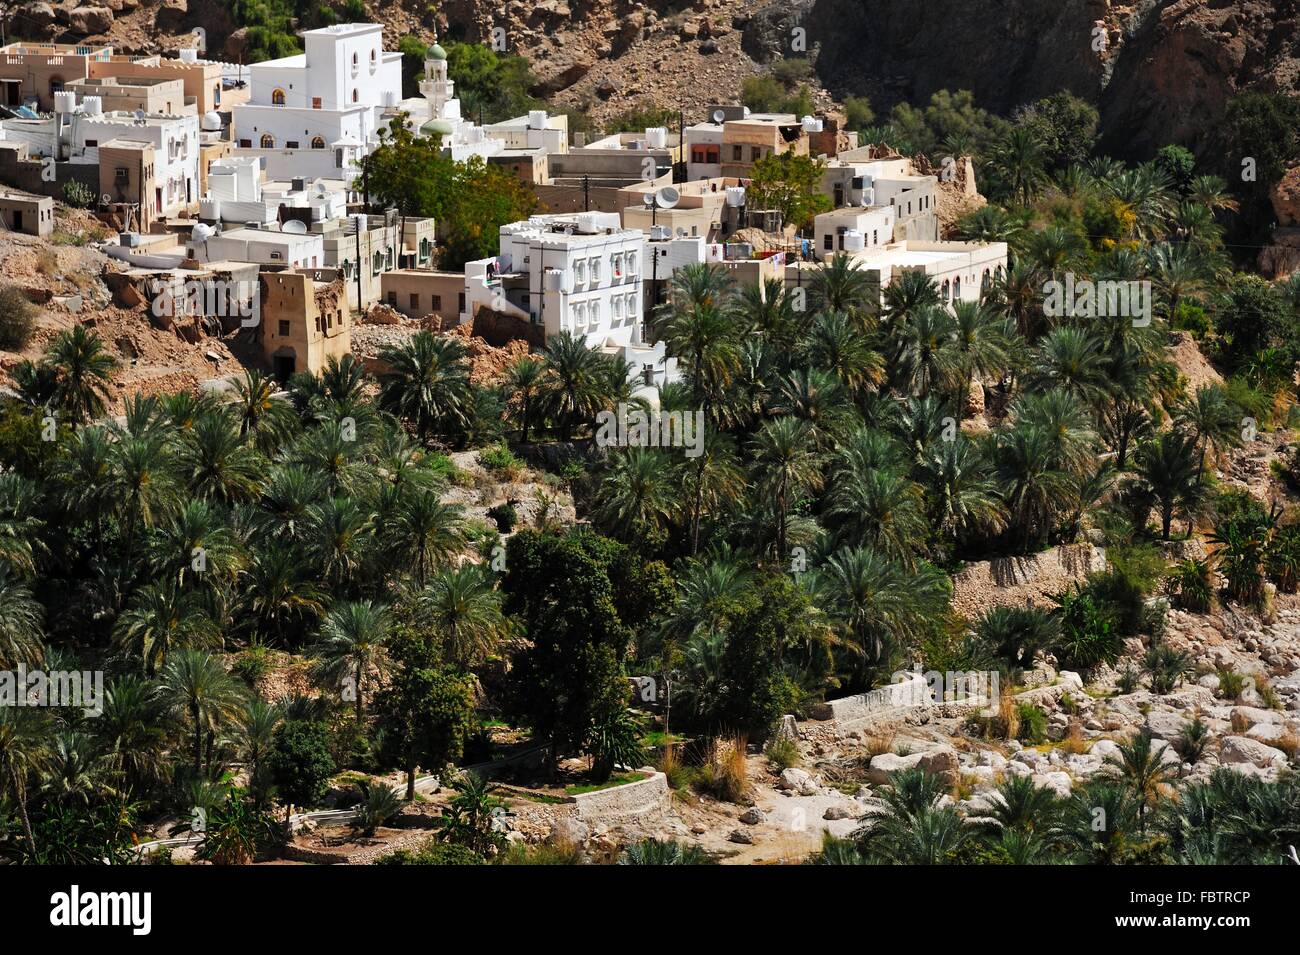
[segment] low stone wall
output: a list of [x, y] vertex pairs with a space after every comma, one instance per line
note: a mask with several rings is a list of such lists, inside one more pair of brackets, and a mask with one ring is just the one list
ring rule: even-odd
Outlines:
[[577, 817], [588, 824], [597, 823], [608, 826], [627, 824], [667, 809], [671, 804], [671, 791], [664, 773], [646, 768], [640, 771], [650, 773], [649, 778], [572, 797], [577, 807]]
[[862, 719], [895, 709], [915, 706], [917, 700], [922, 698], [927, 689], [926, 681], [923, 675], [917, 674], [904, 681], [894, 683], [854, 696], [823, 702], [812, 707], [809, 715], [816, 720], [843, 722]]

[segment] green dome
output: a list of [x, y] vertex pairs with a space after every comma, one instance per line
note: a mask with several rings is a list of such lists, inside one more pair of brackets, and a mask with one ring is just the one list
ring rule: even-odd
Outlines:
[[443, 119], [433, 119], [423, 124], [420, 128], [421, 133], [427, 135], [437, 134], [443, 136], [450, 136], [453, 132], [453, 126], [450, 121]]
[[447, 56], [446, 52], [442, 46], [435, 42], [426, 49], [426, 60], [432, 60], [439, 61], [446, 60]]

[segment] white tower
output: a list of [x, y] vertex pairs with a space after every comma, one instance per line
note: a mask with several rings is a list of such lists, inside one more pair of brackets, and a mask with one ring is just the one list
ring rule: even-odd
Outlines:
[[426, 49], [424, 68], [424, 76], [419, 85], [421, 95], [429, 101], [431, 118], [442, 117], [445, 104], [454, 97], [454, 83], [447, 78], [447, 53], [436, 41]]

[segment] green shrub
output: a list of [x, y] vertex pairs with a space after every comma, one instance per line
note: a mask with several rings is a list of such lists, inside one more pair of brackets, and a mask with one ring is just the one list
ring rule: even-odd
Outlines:
[[495, 522], [497, 531], [501, 534], [510, 534], [518, 521], [519, 517], [517, 510], [509, 501], [487, 509], [486, 515]]
[[1167, 583], [1168, 591], [1180, 608], [1192, 613], [1207, 613], [1212, 609], [1214, 601], [1213, 571], [1210, 562], [1190, 558], [1181, 562], [1176, 566]]
[[478, 451], [478, 460], [481, 465], [496, 476], [509, 480], [514, 480], [521, 474], [524, 468], [523, 462], [503, 444]]
[[1218, 670], [1216, 674], [1219, 680], [1218, 695], [1222, 698], [1234, 701], [1239, 700], [1245, 691], [1247, 681], [1245, 675], [1230, 669], [1224, 668]]
[[799, 765], [800, 755], [796, 741], [786, 735], [778, 735], [771, 739], [767, 744], [764, 751], [768, 760], [777, 771], [782, 771]]
[[76, 208], [88, 208], [94, 204], [96, 198], [94, 190], [89, 186], [78, 180], [69, 180], [63, 184], [62, 192], [65, 203]]
[[288, 720], [276, 729], [269, 759], [269, 766], [280, 796], [285, 802], [304, 808], [314, 807], [320, 804], [326, 793], [330, 777], [334, 774], [336, 766], [329, 749], [329, 729], [323, 721]]
[[1118, 659], [1124, 642], [1110, 608], [1099, 602], [1093, 594], [1077, 589], [1060, 596], [1061, 635], [1057, 648], [1057, 655], [1065, 666], [1074, 669], [1089, 670], [1103, 663], [1113, 665]]
[[1020, 702], [1017, 706], [1017, 715], [1019, 722], [1019, 727], [1016, 737], [1020, 742], [1029, 745], [1036, 745], [1046, 741], [1046, 715], [1043, 710], [1032, 704]]
[[485, 858], [466, 847], [458, 844], [431, 840], [418, 850], [398, 850], [375, 859], [377, 865], [414, 865], [447, 866], [480, 865], [485, 864]]
[[1191, 669], [1191, 660], [1188, 654], [1176, 651], [1166, 644], [1159, 643], [1150, 647], [1144, 657], [1144, 667], [1150, 679], [1151, 690], [1157, 694], [1164, 695], [1173, 691]]
[[0, 350], [19, 351], [28, 344], [34, 332], [39, 315], [39, 311], [20, 290], [12, 286], [0, 286]]
[[251, 686], [255, 685], [257, 681], [265, 677], [271, 670], [273, 666], [272, 654], [269, 648], [260, 644], [253, 644], [239, 654], [232, 667], [233, 672]]

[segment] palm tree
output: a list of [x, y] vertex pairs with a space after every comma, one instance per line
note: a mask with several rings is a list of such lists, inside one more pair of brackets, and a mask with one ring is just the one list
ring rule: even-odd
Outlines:
[[830, 372], [850, 394], [859, 394], [869, 386], [879, 385], [883, 381], [885, 370], [883, 357], [871, 348], [867, 340], [853, 325], [846, 314], [841, 312], [826, 312], [816, 318], [805, 346], [805, 356], [810, 365]]
[[489, 657], [508, 631], [508, 623], [501, 610], [501, 596], [495, 588], [491, 577], [482, 567], [467, 563], [457, 567], [444, 567], [437, 572], [418, 596], [417, 605], [422, 617], [441, 637], [449, 659], [461, 666], [468, 667], [477, 665]]
[[1129, 848], [1132, 830], [1138, 818], [1138, 805], [1129, 787], [1105, 780], [1093, 782], [1075, 791], [1063, 805], [1059, 818], [1052, 830], [1052, 838], [1061, 845], [1067, 855], [1079, 864], [1117, 864], [1123, 861], [1125, 852]]
[[952, 343], [953, 361], [952, 370], [956, 385], [956, 407], [958, 414], [965, 417], [971, 380], [977, 376], [984, 378], [1000, 377], [1011, 367], [1013, 343], [1015, 336], [1009, 320], [997, 314], [984, 303], [959, 300], [953, 304]]
[[27, 808], [27, 781], [30, 775], [41, 773], [49, 764], [48, 730], [44, 716], [40, 711], [24, 707], [0, 706], [0, 792], [17, 804], [24, 833], [30, 851], [33, 855], [37, 848]]
[[250, 697], [244, 710], [238, 717], [233, 735], [233, 739], [240, 757], [249, 768], [249, 782], [259, 806], [264, 798], [266, 787], [264, 771], [267, 759], [272, 749], [275, 733], [284, 720], [282, 708], [255, 696]]
[[20, 663], [31, 666], [38, 665], [43, 658], [42, 631], [44, 609], [24, 583], [14, 577], [6, 564], [0, 561], [0, 669], [12, 670]]
[[1060, 388], [1081, 404], [1091, 402], [1103, 393], [1107, 384], [1105, 358], [1100, 341], [1086, 329], [1064, 326], [1052, 330], [1044, 337], [1034, 355], [1030, 376], [1031, 384], [1038, 390]]
[[723, 265], [708, 263], [687, 265], [674, 271], [669, 286], [669, 304], [660, 307], [666, 311], [679, 309], [686, 310], [699, 307], [724, 307], [733, 291], [733, 280], [728, 270]]
[[668, 523], [673, 512], [677, 487], [673, 481], [668, 456], [661, 449], [635, 446], [618, 450], [610, 456], [607, 467], [596, 490], [593, 518], [614, 537], [627, 543], [644, 542], [654, 545], [664, 540]]
[[399, 553], [409, 553], [418, 585], [422, 587], [429, 573], [439, 564], [453, 557], [465, 544], [461, 507], [454, 504], [443, 504], [435, 492], [422, 490], [406, 497], [401, 505], [391, 528]]
[[739, 368], [739, 343], [736, 333], [736, 326], [729, 314], [720, 306], [704, 304], [683, 308], [674, 307], [658, 324], [657, 335], [664, 342], [667, 354], [677, 357], [683, 368], [683, 375], [692, 390], [697, 408], [716, 409], [724, 392], [730, 384]]
[[975, 622], [973, 631], [978, 642], [990, 650], [1011, 667], [1032, 668], [1035, 655], [1038, 651], [1050, 649], [1060, 634], [1060, 620], [1037, 607], [997, 606], [985, 610]]
[[1186, 397], [1175, 406], [1173, 413], [1173, 420], [1178, 428], [1193, 439], [1198, 450], [1197, 459], [1197, 483], [1202, 480], [1205, 461], [1207, 454], [1219, 455], [1225, 448], [1237, 445], [1240, 441], [1241, 419], [1239, 409], [1235, 408], [1222, 386], [1208, 383], [1199, 387], [1193, 395]]
[[1177, 314], [1179, 304], [1185, 299], [1196, 294], [1205, 288], [1208, 272], [1204, 258], [1197, 246], [1187, 243], [1158, 243], [1146, 249], [1145, 260], [1147, 273], [1156, 293], [1166, 304], [1165, 318], [1171, 323]]
[[362, 446], [358, 434], [342, 420], [330, 419], [307, 431], [295, 446], [293, 456], [294, 462], [313, 474], [323, 475], [329, 494], [356, 494], [373, 484], [374, 473], [362, 455]]
[[806, 490], [817, 490], [822, 484], [822, 475], [810, 428], [806, 423], [789, 415], [765, 422], [751, 443], [750, 450], [755, 468], [758, 486], [767, 493], [774, 507], [777, 524], [775, 542], [778, 561], [788, 558], [787, 545], [790, 509], [797, 503], [798, 496]]
[[352, 582], [363, 569], [371, 540], [371, 518], [354, 499], [334, 497], [319, 504], [312, 504], [308, 511], [311, 547], [323, 577], [337, 589]]
[[158, 687], [152, 682], [133, 673], [116, 678], [106, 689], [103, 711], [96, 723], [97, 735], [111, 769], [123, 777], [128, 795], [167, 778], [169, 770], [166, 731], [160, 721]]
[[275, 467], [265, 487], [257, 511], [259, 533], [262, 537], [287, 543], [300, 543], [306, 540], [309, 528], [308, 513], [309, 507], [323, 499], [327, 489], [326, 479], [321, 475], [302, 466], [292, 464]]
[[14, 572], [29, 577], [35, 574], [38, 559], [46, 550], [39, 534], [45, 524], [38, 516], [40, 497], [36, 484], [13, 472], [0, 474], [0, 564], [7, 564]]
[[1004, 830], [1041, 834], [1051, 831], [1061, 807], [1059, 799], [1051, 789], [1040, 785], [1027, 776], [1010, 775], [997, 786], [988, 803], [988, 808], [980, 815], [991, 820]]
[[152, 675], [165, 664], [174, 649], [213, 646], [221, 641], [221, 633], [204, 611], [198, 594], [182, 591], [175, 580], [163, 579], [158, 583], [145, 586], [136, 593], [131, 605], [119, 618], [113, 630], [114, 641], [121, 647], [138, 655], [147, 674]]
[[946, 614], [950, 592], [949, 582], [943, 573], [929, 564], [922, 564], [912, 572], [870, 548], [859, 547], [840, 551], [827, 562], [824, 573], [824, 583], [832, 618], [838, 622], [847, 640], [859, 653], [867, 676], [871, 667], [887, 664], [890, 650], [916, 640], [934, 620]]
[[1202, 175], [1193, 178], [1188, 197], [1191, 201], [1207, 208], [1212, 212], [1227, 211], [1236, 211], [1239, 207], [1239, 203], [1231, 197], [1225, 181], [1217, 175]]
[[673, 840], [663, 841], [653, 838], [646, 838], [627, 847], [618, 860], [618, 865], [714, 865], [714, 859], [700, 846], [688, 844]]
[[990, 204], [981, 207], [963, 217], [957, 224], [958, 235], [967, 241], [986, 242], [1013, 242], [1024, 229], [1021, 225], [999, 206]]
[[842, 313], [861, 331], [865, 318], [877, 310], [879, 302], [871, 300], [874, 289], [867, 273], [854, 258], [842, 252], [836, 252], [829, 261], [818, 267], [813, 273], [809, 288], [809, 303], [815, 312]]
[[884, 556], [908, 565], [922, 546], [928, 531], [921, 487], [895, 466], [859, 472], [836, 471], [828, 499], [828, 514], [837, 520], [843, 539], [867, 544]]
[[682, 490], [681, 507], [685, 512], [685, 523], [689, 540], [689, 552], [693, 557], [699, 550], [701, 524], [704, 518], [738, 501], [744, 493], [746, 482], [733, 442], [729, 436], [710, 430], [704, 435], [700, 455], [684, 456], [675, 473], [677, 484]]
[[435, 338], [430, 332], [422, 331], [413, 336], [408, 343], [384, 350], [379, 357], [390, 367], [380, 376], [381, 388], [379, 398], [380, 407], [412, 422], [420, 439], [425, 441], [436, 429], [446, 433], [464, 431], [470, 426], [471, 399], [466, 345], [456, 338]]
[[277, 387], [275, 380], [255, 369], [248, 369], [243, 377], [235, 382], [235, 398], [231, 403], [237, 423], [240, 437], [251, 438], [255, 447], [265, 454], [272, 454], [287, 442], [294, 424], [291, 404], [276, 397]]
[[1072, 490], [1070, 475], [1055, 464], [1056, 455], [1051, 437], [1038, 428], [1017, 426], [999, 436], [996, 473], [1003, 497], [1018, 532], [1020, 546], [1026, 550], [1035, 538], [1041, 542], [1047, 538], [1057, 513], [1066, 503]]
[[1009, 190], [1011, 196], [1023, 206], [1029, 205], [1045, 177], [1045, 156], [1032, 132], [1027, 128], [1018, 126], [1012, 128], [1002, 140], [995, 144], [990, 156], [990, 165]]
[[102, 559], [105, 521], [113, 506], [112, 487], [113, 447], [105, 428], [92, 426], [79, 429], [65, 446], [65, 452], [54, 461], [54, 476], [61, 505], [74, 518], [92, 523], [94, 551]]
[[939, 287], [932, 278], [921, 270], [908, 269], [896, 276], [883, 290], [883, 311], [889, 330], [896, 328], [927, 309], [938, 307], [941, 303]]
[[150, 565], [155, 576], [173, 578], [182, 589], [189, 590], [218, 579], [231, 580], [243, 566], [244, 556], [238, 541], [231, 529], [222, 525], [222, 517], [218, 510], [206, 500], [198, 499], [187, 502], [174, 519], [155, 535], [149, 546]]
[[43, 774], [40, 792], [43, 799], [60, 806], [76, 803], [86, 806], [121, 795], [112, 788], [109, 778], [111, 770], [107, 763], [95, 750], [93, 740], [84, 732], [64, 729], [55, 734], [49, 755], [49, 762]]
[[1097, 437], [1086, 409], [1071, 395], [1062, 389], [1053, 389], [1040, 394], [1026, 393], [1014, 406], [1017, 427], [1033, 429], [1041, 432], [1050, 446], [1052, 467], [1075, 473], [1082, 473], [1095, 462]]
[[606, 404], [604, 365], [602, 356], [587, 347], [583, 337], [564, 331], [559, 334], [548, 337], [543, 357], [547, 372], [545, 388], [541, 398], [542, 410], [558, 424], [564, 441], [570, 440], [577, 425], [591, 421]]
[[764, 341], [787, 354], [793, 350], [804, 334], [811, 312], [799, 305], [801, 293], [791, 290], [787, 291], [781, 278], [766, 278], [761, 281], [744, 286], [734, 298], [730, 312], [737, 325], [737, 336], [743, 339], [751, 332], [757, 332]]
[[836, 436], [851, 420], [851, 408], [837, 379], [828, 372], [815, 368], [795, 368], [778, 382], [773, 411], [778, 414], [789, 415], [808, 423], [813, 443], [821, 450], [833, 444]]
[[974, 532], [998, 532], [1006, 526], [1006, 514], [986, 460], [974, 443], [960, 433], [951, 440], [941, 442], [926, 462], [925, 469], [934, 526], [944, 538], [959, 542]]
[[1119, 777], [1132, 792], [1136, 800], [1140, 834], [1145, 835], [1145, 818], [1147, 807], [1157, 796], [1161, 785], [1165, 783], [1176, 770], [1163, 761], [1163, 751], [1155, 748], [1153, 735], [1144, 730], [1118, 745], [1118, 752], [1108, 757], [1106, 763], [1115, 769]]
[[364, 711], [364, 682], [370, 672], [380, 667], [387, 657], [387, 644], [393, 630], [393, 622], [387, 606], [369, 601], [344, 601], [333, 606], [322, 619], [319, 642], [310, 651], [315, 660], [313, 673], [319, 681], [342, 685], [351, 679], [350, 691], [355, 694], [355, 716], [360, 725]]
[[257, 618], [257, 633], [268, 636], [282, 634], [285, 627], [295, 622], [300, 623], [310, 616], [318, 616], [323, 613], [327, 594], [310, 578], [310, 570], [299, 552], [280, 544], [273, 545], [255, 552], [243, 578], [244, 587], [249, 599], [249, 608]]
[[507, 370], [505, 385], [517, 406], [521, 430], [521, 443], [528, 444], [529, 431], [538, 401], [544, 386], [546, 366], [541, 362], [528, 356], [521, 356]]
[[895, 339], [897, 348], [895, 356], [897, 379], [901, 387], [910, 394], [922, 397], [928, 395], [932, 387], [951, 378], [958, 365], [954, 347], [955, 324], [952, 314], [946, 309], [938, 306], [919, 309], [897, 328]]
[[172, 468], [172, 460], [166, 445], [157, 438], [128, 438], [113, 445], [113, 467], [111, 483], [114, 498], [123, 512], [125, 565], [129, 563], [134, 555], [135, 538], [139, 524], [149, 528], [179, 504], [179, 493]]
[[1161, 540], [1170, 540], [1172, 520], [1176, 510], [1180, 509], [1191, 519], [1197, 508], [1201, 497], [1194, 439], [1171, 432], [1162, 432], [1139, 448], [1135, 457], [1137, 477], [1157, 502], [1161, 519]]
[[219, 729], [237, 718], [245, 702], [245, 694], [238, 682], [226, 671], [216, 659], [202, 650], [182, 649], [170, 656], [161, 674], [160, 689], [163, 704], [175, 715], [187, 718], [194, 734], [193, 751], [193, 773], [197, 777], [202, 774], [204, 762], [204, 739], [208, 739], [208, 759], [210, 763], [212, 743]]
[[75, 426], [104, 414], [112, 375], [119, 363], [105, 349], [102, 339], [80, 323], [56, 336], [48, 351], [47, 360], [56, 373], [54, 400], [57, 407], [70, 418]]

